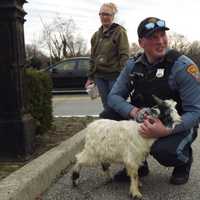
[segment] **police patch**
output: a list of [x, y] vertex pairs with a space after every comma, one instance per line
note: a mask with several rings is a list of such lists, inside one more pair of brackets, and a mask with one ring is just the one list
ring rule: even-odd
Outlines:
[[187, 67], [187, 72], [193, 76], [199, 83], [200, 81], [200, 73], [199, 69], [196, 65], [192, 64]]
[[190, 74], [195, 75], [193, 74], [198, 74], [199, 73], [199, 69], [196, 65], [192, 64], [187, 67], [187, 72]]

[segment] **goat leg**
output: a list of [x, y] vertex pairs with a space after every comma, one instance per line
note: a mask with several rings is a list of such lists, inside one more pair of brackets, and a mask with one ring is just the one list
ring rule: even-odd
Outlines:
[[112, 180], [112, 177], [109, 169], [110, 165], [110, 163], [104, 163], [106, 162], [102, 163], [101, 162], [102, 168], [107, 177], [109, 181]]
[[78, 163], [77, 163], [74, 168], [72, 174], [72, 176], [71, 177], [73, 186], [76, 187], [77, 185], [78, 180], [80, 176], [79, 170], [80, 172], [80, 167]]
[[133, 167], [130, 165], [126, 165], [128, 174], [130, 176], [131, 180], [130, 191], [130, 195], [134, 200], [138, 200], [142, 199], [142, 195], [139, 190], [139, 182], [138, 171], [138, 167]]

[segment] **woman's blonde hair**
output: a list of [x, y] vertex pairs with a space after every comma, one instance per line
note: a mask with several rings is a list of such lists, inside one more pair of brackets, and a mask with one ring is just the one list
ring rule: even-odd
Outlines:
[[104, 3], [101, 7], [101, 8], [105, 6], [105, 7], [109, 7], [112, 11], [112, 12], [114, 16], [118, 11], [117, 6], [113, 3], [109, 2], [111, 3]]

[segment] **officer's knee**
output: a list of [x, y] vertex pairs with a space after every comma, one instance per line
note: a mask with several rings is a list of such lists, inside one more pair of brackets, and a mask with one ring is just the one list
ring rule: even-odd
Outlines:
[[181, 161], [177, 159], [177, 156], [175, 152], [169, 152], [168, 150], [161, 147], [152, 146], [150, 154], [162, 165], [168, 167], [177, 166], [181, 164], [183, 163]]
[[104, 109], [99, 115], [99, 118], [104, 119], [108, 119], [120, 121], [120, 120], [124, 120], [125, 119], [112, 109], [110, 108], [106, 108], [108, 109]]
[[104, 110], [99, 114], [99, 118], [104, 119], [110, 119], [110, 114], [107, 110]]

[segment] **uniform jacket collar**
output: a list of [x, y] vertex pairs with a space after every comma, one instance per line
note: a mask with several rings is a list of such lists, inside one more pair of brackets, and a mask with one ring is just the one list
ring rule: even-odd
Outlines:
[[[149, 63], [146, 57], [145, 53], [144, 53], [137, 59], [136, 59], [135, 63], [141, 63], [145, 66], [150, 67], [148, 66], [154, 67], [155, 65], [155, 67], [160, 65], [165, 59], [165, 57], [164, 57], [158, 61], [158, 62], [153, 64], [149, 64]], [[167, 49], [166, 54], [171, 50], [169, 49]]]

